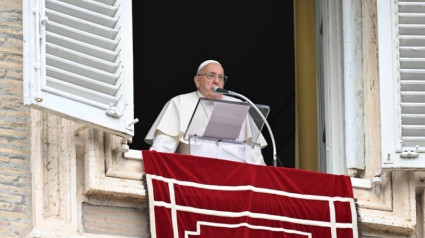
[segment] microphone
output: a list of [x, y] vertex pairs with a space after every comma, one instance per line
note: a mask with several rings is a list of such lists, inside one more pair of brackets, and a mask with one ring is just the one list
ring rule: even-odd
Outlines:
[[232, 91], [217, 87], [216, 85], [213, 89], [214, 92], [224, 94], [233, 94], [233, 93]]
[[224, 94], [235, 96], [243, 99], [249, 103], [257, 112], [258, 114], [262, 119], [266, 126], [268, 130], [272, 141], [273, 151], [273, 166], [276, 167], [277, 167], [277, 159], [278, 159], [275, 141], [271, 128], [269, 124], [264, 116], [257, 106], [250, 100], [248, 98], [241, 94], [215, 86], [213, 89], [214, 92]]

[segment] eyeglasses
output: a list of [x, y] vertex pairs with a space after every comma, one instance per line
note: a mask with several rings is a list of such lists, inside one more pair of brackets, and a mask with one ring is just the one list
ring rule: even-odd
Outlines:
[[208, 80], [215, 80], [217, 76], [219, 78], [217, 79], [221, 82], [226, 82], [228, 77], [224, 75], [220, 74], [218, 75], [214, 73], [210, 72], [209, 73], [201, 74], [197, 74], [197, 76], [201, 76], [206, 75], [206, 76]]

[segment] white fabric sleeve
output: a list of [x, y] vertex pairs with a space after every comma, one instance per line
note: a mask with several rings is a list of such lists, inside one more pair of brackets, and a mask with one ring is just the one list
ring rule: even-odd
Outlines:
[[250, 161], [248, 163], [259, 165], [266, 165], [266, 163], [264, 161], [263, 156], [261, 152], [261, 148], [257, 145], [255, 145], [250, 154]]
[[154, 150], [160, 152], [162, 152], [175, 153], [179, 143], [179, 139], [176, 137], [169, 136], [161, 133], [156, 133], [158, 134], [154, 137], [152, 147], [151, 145], [150, 150]]

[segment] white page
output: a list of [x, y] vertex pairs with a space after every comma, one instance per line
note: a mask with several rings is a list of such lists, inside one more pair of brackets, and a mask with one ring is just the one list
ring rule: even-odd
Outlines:
[[215, 102], [212, 111], [210, 119], [205, 129], [203, 136], [206, 137], [211, 137], [215, 138], [222, 139], [236, 140], [239, 136], [243, 122], [247, 116], [250, 106], [246, 105], [232, 104], [219, 102]]

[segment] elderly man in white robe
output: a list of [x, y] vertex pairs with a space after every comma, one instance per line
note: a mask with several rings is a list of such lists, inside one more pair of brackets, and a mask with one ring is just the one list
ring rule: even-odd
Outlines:
[[[200, 64], [194, 79], [197, 90], [193, 92], [179, 95], [169, 100], [162, 110], [145, 138], [145, 142], [151, 145], [150, 150], [173, 153], [189, 154], [190, 149], [189, 141], [183, 137], [188, 126], [199, 99], [203, 97], [220, 100], [233, 101], [241, 101], [241, 100], [215, 92], [213, 89], [216, 87], [223, 88], [227, 78], [224, 74], [224, 70], [222, 66], [218, 61], [212, 60], [207, 60]], [[251, 146], [244, 147], [242, 154], [235, 144], [217, 143], [213, 145], [206, 143], [203, 153], [191, 154], [254, 164], [265, 165], [261, 151], [267, 144], [261, 133], [255, 142], [253, 147]]]

